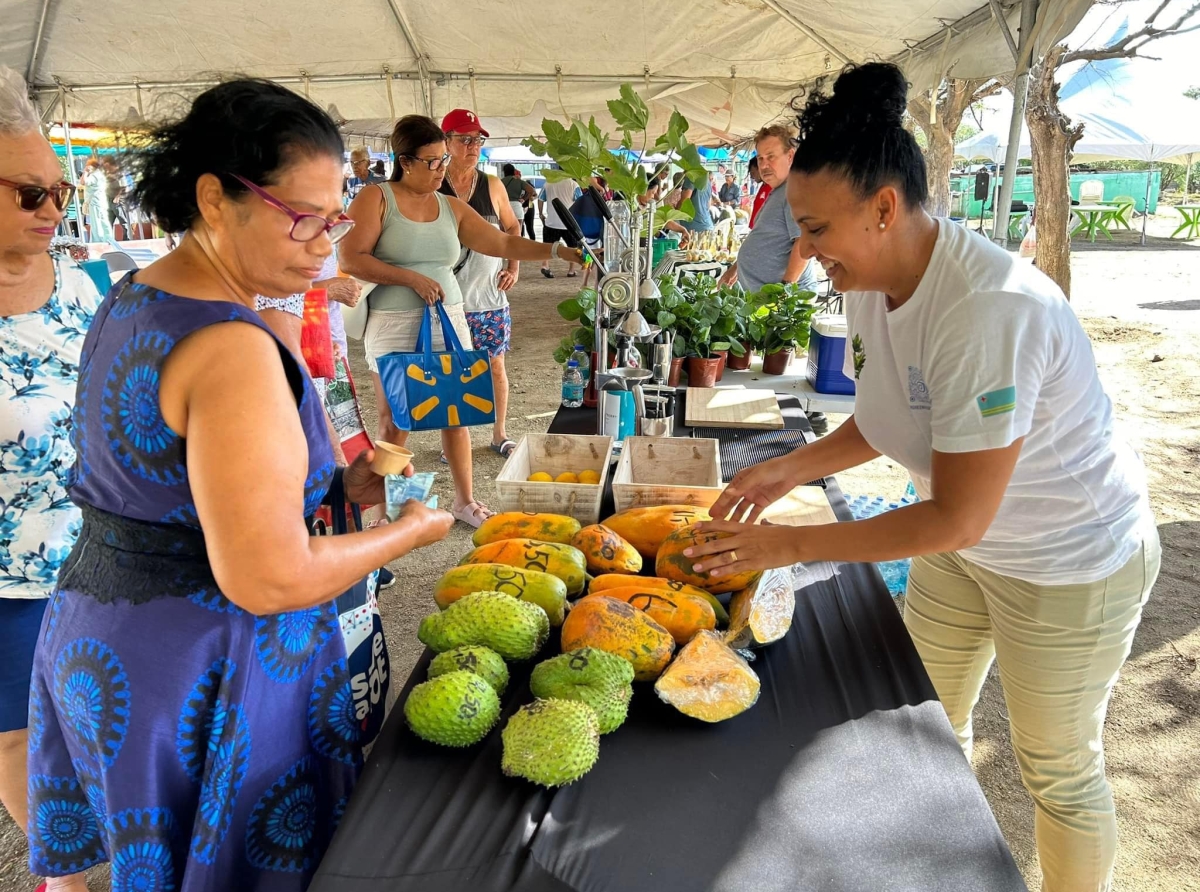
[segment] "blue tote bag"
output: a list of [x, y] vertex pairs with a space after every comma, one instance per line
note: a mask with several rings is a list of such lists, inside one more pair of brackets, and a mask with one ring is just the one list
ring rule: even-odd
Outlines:
[[490, 371], [490, 360], [486, 351], [464, 349], [441, 301], [436, 306], [447, 351], [435, 354], [432, 349], [432, 309], [426, 306], [414, 353], [391, 353], [378, 358], [378, 369], [394, 423], [398, 429], [407, 431], [438, 430], [487, 424], [495, 421], [494, 389]]

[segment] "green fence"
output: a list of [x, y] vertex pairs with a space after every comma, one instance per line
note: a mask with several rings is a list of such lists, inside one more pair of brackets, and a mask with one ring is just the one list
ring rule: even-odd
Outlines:
[[[1070, 175], [1070, 190], [1073, 199], [1078, 199], [1080, 184], [1086, 180], [1098, 180], [1104, 183], [1104, 201], [1109, 202], [1119, 196], [1129, 196], [1135, 198], [1137, 212], [1144, 212], [1145, 204], [1147, 177], [1152, 177], [1150, 184], [1150, 210], [1153, 214], [1156, 210], [1161, 184], [1161, 170], [1150, 171], [1078, 173]], [[1033, 175], [1018, 175], [1015, 180], [1013, 200], [1034, 203]], [[974, 176], [952, 176], [951, 181], [951, 191], [963, 191], [969, 196], [974, 195]], [[968, 205], [970, 218], [978, 219], [981, 211], [982, 201], [971, 200]], [[991, 182], [992, 190], [996, 188], [998, 181], [993, 177]], [[987, 209], [991, 212], [991, 199]]]

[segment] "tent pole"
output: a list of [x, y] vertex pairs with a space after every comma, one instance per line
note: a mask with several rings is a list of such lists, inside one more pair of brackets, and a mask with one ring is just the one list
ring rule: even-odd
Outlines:
[[1150, 211], [1150, 202], [1153, 174], [1155, 167], [1152, 161], [1147, 173], [1147, 180], [1145, 192], [1145, 202], [1140, 245], [1145, 246], [1147, 243], [1147, 224]]
[[59, 103], [62, 110], [62, 124], [69, 182], [75, 187], [72, 198], [80, 241], [86, 243], [87, 239], [84, 228], [84, 220], [80, 204], [78, 184], [73, 161], [73, 152], [69, 119], [65, 93], [60, 93]]
[[1037, 14], [1038, 0], [1022, 0], [1018, 49], [1019, 59], [1015, 70], [1014, 101], [999, 197], [993, 208], [993, 242], [1007, 248], [1009, 221], [1018, 163], [1022, 129], [1027, 98], [1030, 62], [1032, 52], [1031, 41]]

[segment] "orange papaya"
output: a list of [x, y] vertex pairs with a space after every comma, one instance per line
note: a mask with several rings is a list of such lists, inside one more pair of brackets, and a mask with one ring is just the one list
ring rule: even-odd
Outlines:
[[744, 659], [727, 645], [713, 632], [701, 631], [682, 649], [656, 682], [655, 690], [660, 699], [674, 706], [685, 715], [707, 722], [719, 722], [737, 715], [754, 705], [760, 693], [760, 680]]
[[701, 521], [712, 520], [706, 508], [683, 505], [662, 506], [630, 509], [614, 515], [601, 523], [630, 543], [648, 561], [655, 561], [660, 546], [670, 533], [681, 527]]
[[566, 610], [566, 583], [552, 574], [496, 563], [483, 564], [470, 564], [452, 568], [441, 577], [434, 589], [434, 600], [442, 610], [464, 596], [478, 592], [500, 592], [537, 605], [545, 611], [552, 626], [561, 626]]
[[643, 557], [633, 546], [612, 530], [600, 524], [593, 524], [584, 527], [573, 538], [571, 544], [584, 554], [588, 571], [594, 574], [637, 574], [643, 567]]
[[473, 535], [473, 544], [477, 547], [505, 539], [526, 538], [546, 542], [569, 544], [582, 527], [576, 519], [564, 515], [524, 512], [505, 512], [494, 515], [483, 522]]
[[717, 594], [737, 591], [752, 585], [761, 575], [757, 572], [746, 572], [727, 577], [716, 578], [695, 572], [693, 568], [698, 559], [684, 555], [685, 549], [718, 539], [727, 538], [733, 534], [712, 532], [700, 533], [695, 525], [691, 524], [672, 532], [662, 543], [656, 557], [655, 570], [658, 576], [703, 588], [712, 593]]
[[610, 590], [635, 585], [641, 587], [646, 591], [677, 593], [685, 593], [698, 596], [707, 600], [715, 613], [717, 623], [720, 627], [728, 623], [729, 615], [726, 608], [716, 596], [704, 589], [672, 580], [658, 577], [631, 576], [624, 574], [610, 574], [595, 576], [588, 584], [588, 595], [606, 593]]
[[460, 561], [460, 565], [496, 563], [552, 574], [562, 580], [566, 586], [568, 596], [580, 594], [583, 590], [586, 578], [586, 563], [584, 555], [580, 550], [570, 545], [521, 538], [501, 540], [478, 547]]
[[602, 595], [589, 595], [588, 597], [609, 597], [626, 602], [645, 612], [671, 634], [677, 645], [685, 645], [698, 631], [715, 629], [716, 623], [715, 612], [706, 598], [691, 594], [648, 590], [635, 584], [628, 587], [606, 590]]
[[634, 666], [634, 681], [654, 681], [668, 664], [675, 649], [675, 641], [669, 632], [644, 612], [623, 601], [601, 595], [585, 597], [575, 604], [562, 625], [561, 648], [564, 653], [587, 647], [595, 647], [626, 659]]
[[780, 568], [767, 571], [752, 585], [734, 594], [731, 599], [729, 608], [730, 618], [726, 639], [727, 643], [734, 648], [755, 647], [771, 643], [783, 637], [791, 627], [795, 609], [794, 581], [790, 568]]

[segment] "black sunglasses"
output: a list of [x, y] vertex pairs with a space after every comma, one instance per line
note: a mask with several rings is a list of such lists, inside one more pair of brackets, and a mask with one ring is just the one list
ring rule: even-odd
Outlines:
[[13, 189], [16, 193], [17, 206], [23, 211], [32, 212], [38, 210], [49, 197], [58, 210], [62, 211], [71, 199], [75, 191], [75, 187], [66, 181], [62, 181], [52, 186], [48, 187], [19, 183], [0, 178], [0, 185]]

